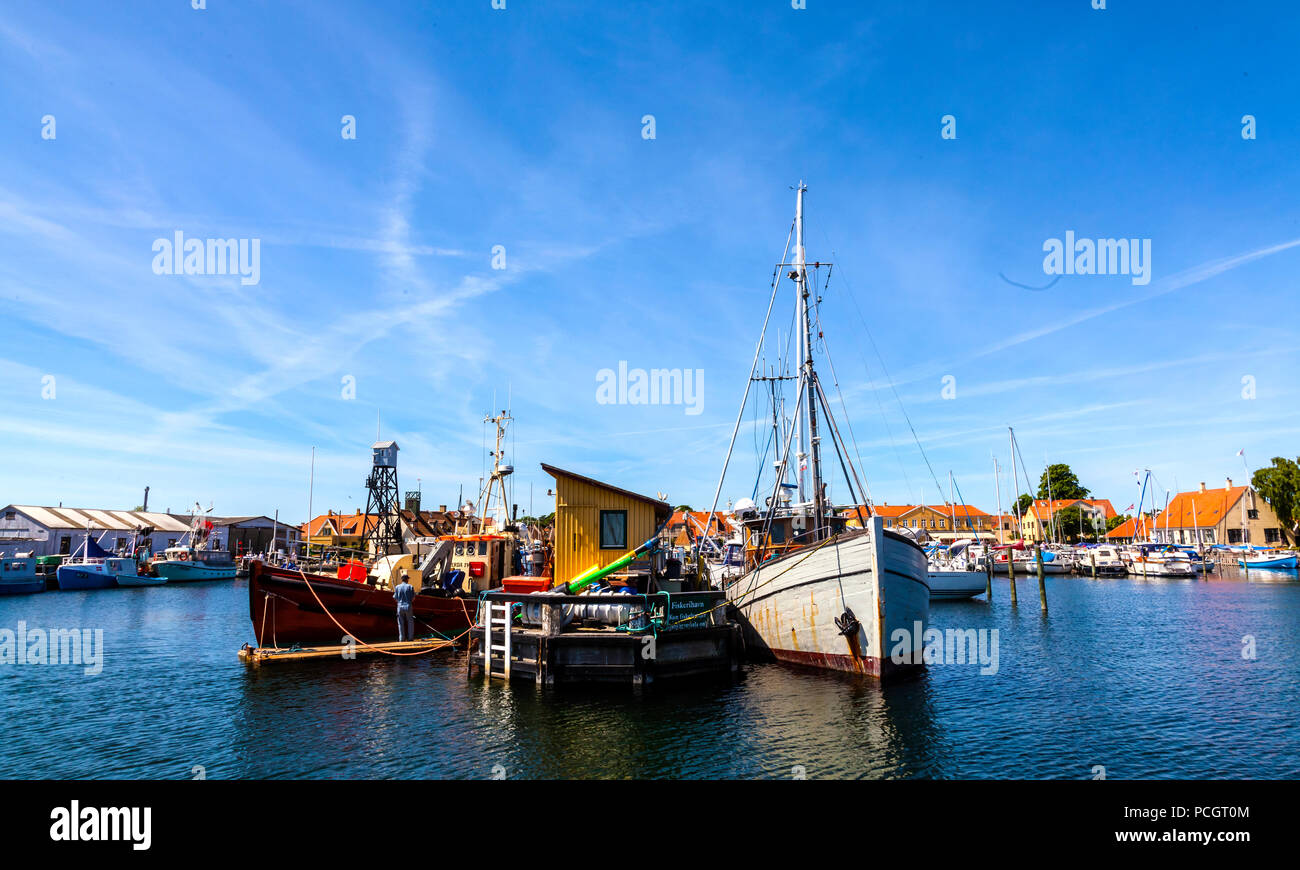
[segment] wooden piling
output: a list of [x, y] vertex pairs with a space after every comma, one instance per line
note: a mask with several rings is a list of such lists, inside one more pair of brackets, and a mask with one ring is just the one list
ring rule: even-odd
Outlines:
[[1017, 590], [1014, 569], [1014, 558], [1012, 549], [1006, 550], [1008, 565], [1008, 574], [1010, 582], [1010, 597], [1012, 605], [1017, 605]]
[[991, 556], [986, 545], [984, 554], [986, 573], [986, 595], [987, 601], [992, 602], [992, 589], [991, 580], [993, 572]]
[[1045, 587], [1045, 572], [1041, 549], [1041, 545], [1035, 544], [1035, 555], [1037, 571], [1041, 610], [1046, 613], [1048, 609]]
[[1091, 569], [1091, 575], [1093, 580], [1096, 580], [1097, 576], [1096, 555], [1095, 551], [1090, 553]]

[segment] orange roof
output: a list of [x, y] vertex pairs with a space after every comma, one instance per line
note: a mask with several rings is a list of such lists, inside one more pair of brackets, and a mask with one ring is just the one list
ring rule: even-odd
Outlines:
[[1137, 529], [1138, 517], [1130, 517], [1130, 518], [1106, 534], [1106, 538], [1133, 538], [1138, 534]]
[[[958, 519], [968, 516], [972, 517], [989, 516], [986, 512], [973, 506], [958, 504], [954, 506], [946, 504], [928, 505], [899, 505], [877, 504], [874, 508], [874, 513], [885, 518], [896, 518], [904, 516], [921, 508], [925, 508], [946, 517], [954, 511]], [[852, 505], [838, 509], [841, 515], [855, 516], [855, 509]], [[867, 506], [862, 506], [863, 513], [870, 513], [873, 509]]]
[[[317, 536], [335, 534], [345, 536], [364, 534], [361, 524], [362, 517], [358, 514], [328, 513], [316, 517], [303, 526], [305, 531], [309, 526], [309, 536]], [[366, 525], [371, 527], [377, 519], [376, 515], [368, 515]]]
[[[1167, 509], [1168, 518], [1167, 523], [1170, 528], [1204, 528], [1217, 526], [1238, 503], [1247, 489], [1244, 485], [1230, 488], [1186, 492], [1178, 493], [1170, 502]], [[1166, 526], [1166, 520], [1162, 514], [1158, 524], [1162, 528]]]
[[[668, 522], [668, 528], [684, 525], [692, 535], [699, 533], [709, 522], [709, 511], [689, 511], [692, 522], [686, 520], [687, 512], [674, 510]], [[716, 511], [710, 530], [710, 534], [716, 534], [720, 530], [726, 531], [731, 528], [727, 523], [728, 514], [724, 511]]]
[[[874, 514], [889, 518], [898, 517], [915, 509], [916, 505], [898, 505], [878, 504], [874, 506]], [[854, 513], [854, 506], [842, 510], [842, 513]], [[868, 513], [873, 510], [870, 506], [862, 506], [864, 513]]]
[[1035, 518], [1045, 519], [1061, 510], [1080, 503], [1102, 508], [1105, 518], [1109, 519], [1118, 515], [1109, 499], [1056, 499], [1050, 501], [1046, 499], [1039, 499], [1034, 501], [1027, 511], [1032, 511]]

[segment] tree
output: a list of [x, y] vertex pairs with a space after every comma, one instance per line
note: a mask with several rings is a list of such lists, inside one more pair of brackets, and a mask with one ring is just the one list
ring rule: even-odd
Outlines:
[[1109, 518], [1106, 522], [1106, 531], [1109, 532], [1131, 519], [1132, 517], [1126, 514], [1122, 514]]
[[1057, 512], [1055, 519], [1056, 528], [1061, 536], [1072, 542], [1097, 539], [1099, 531], [1091, 514], [1082, 510], [1078, 505], [1072, 505]]
[[693, 512], [693, 508], [689, 505], [679, 505], [674, 508], [675, 511], [689, 513]]
[[[1091, 492], [1081, 485], [1078, 478], [1068, 465], [1059, 463], [1049, 465], [1040, 478], [1037, 497], [1041, 499], [1067, 500], [1086, 499]], [[1050, 497], [1049, 494], [1049, 480], [1050, 482]]]
[[1296, 462], [1280, 457], [1273, 457], [1271, 466], [1255, 470], [1251, 483], [1277, 515], [1285, 535], [1293, 541], [1300, 537], [1300, 519], [1297, 515], [1300, 499], [1300, 457]]
[[1013, 505], [1011, 513], [1019, 516], [1023, 518], [1034, 501], [1034, 497], [1026, 493], [1021, 495], [1017, 501]]

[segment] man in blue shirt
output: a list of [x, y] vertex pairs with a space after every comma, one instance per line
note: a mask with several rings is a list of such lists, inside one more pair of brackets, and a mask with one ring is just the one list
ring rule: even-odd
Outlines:
[[405, 641], [414, 640], [414, 619], [412, 609], [412, 603], [415, 596], [415, 588], [409, 583], [407, 571], [403, 570], [400, 576], [400, 583], [395, 588], [393, 593], [397, 606], [397, 620], [399, 631], [399, 641]]

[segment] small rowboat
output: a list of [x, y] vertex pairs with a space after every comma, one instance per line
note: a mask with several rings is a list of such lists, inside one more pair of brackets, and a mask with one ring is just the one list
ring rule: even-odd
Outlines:
[[1297, 568], [1298, 560], [1296, 553], [1289, 553], [1282, 551], [1265, 551], [1236, 560], [1239, 566], [1250, 568], [1272, 568], [1293, 569]]

